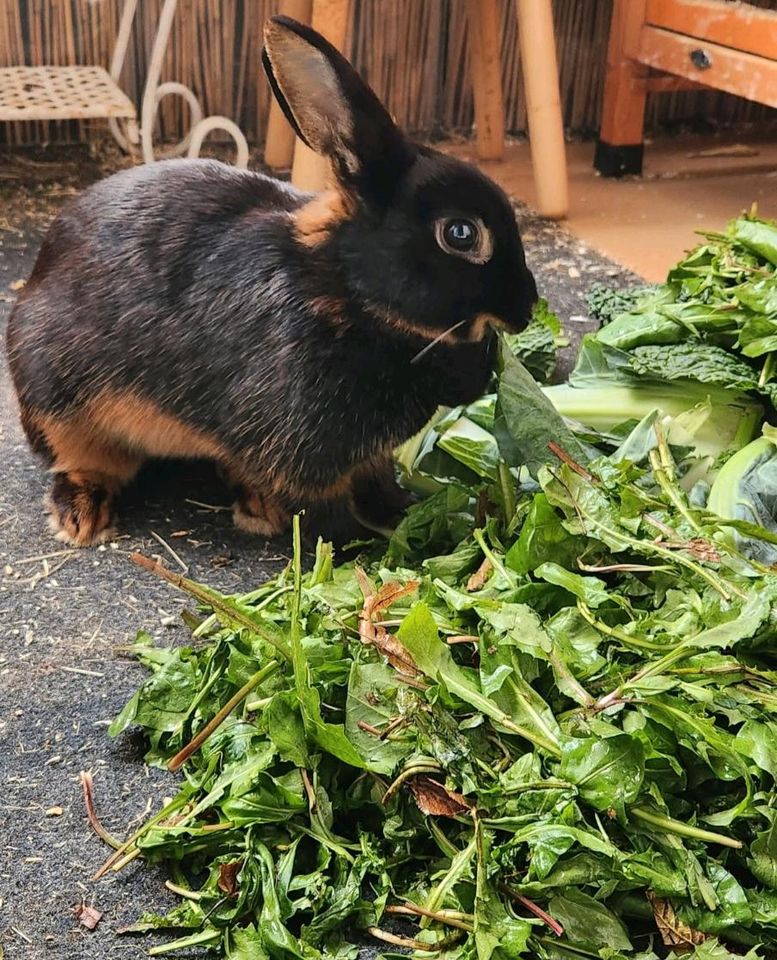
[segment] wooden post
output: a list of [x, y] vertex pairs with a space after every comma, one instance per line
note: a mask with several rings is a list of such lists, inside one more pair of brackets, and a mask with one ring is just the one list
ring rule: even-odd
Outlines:
[[502, 160], [504, 153], [505, 127], [502, 82], [502, 69], [500, 45], [499, 10], [496, 0], [467, 0], [467, 19], [470, 43], [470, 68], [473, 86], [478, 158], [482, 160]]
[[614, 0], [608, 48], [600, 134], [595, 153], [594, 166], [605, 176], [612, 177], [641, 173], [643, 156], [643, 132], [649, 68], [632, 59], [637, 52], [640, 31], [645, 19], [645, 0]]
[[[313, 0], [311, 25], [339, 50], [343, 51], [346, 38], [350, 5], [349, 0]], [[315, 153], [297, 138], [295, 145], [291, 179], [293, 184], [303, 190], [318, 191], [325, 188], [329, 171], [329, 161]]]
[[[265, 164], [272, 169], [291, 169], [294, 154], [295, 134], [274, 97], [272, 96], [266, 131], [264, 157]], [[312, 11], [312, 0], [283, 0], [279, 12], [300, 22], [310, 24]]]
[[516, 0], [523, 78], [526, 94], [528, 122], [538, 210], [544, 216], [554, 219], [560, 219], [566, 216], [568, 209], [568, 191], [564, 134], [560, 101], [554, 27], [551, 0]]

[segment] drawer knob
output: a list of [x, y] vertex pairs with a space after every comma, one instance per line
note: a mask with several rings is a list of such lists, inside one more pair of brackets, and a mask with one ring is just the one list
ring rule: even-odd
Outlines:
[[709, 69], [712, 65], [711, 59], [708, 53], [704, 50], [700, 48], [696, 48], [690, 54], [690, 59], [695, 67], [701, 70]]

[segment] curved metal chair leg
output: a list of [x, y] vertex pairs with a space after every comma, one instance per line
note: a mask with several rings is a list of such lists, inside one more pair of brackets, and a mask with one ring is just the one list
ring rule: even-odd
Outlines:
[[201, 120], [190, 130], [188, 154], [189, 157], [197, 157], [205, 136], [214, 129], [221, 129], [228, 133], [235, 141], [237, 153], [235, 163], [238, 168], [247, 169], [249, 157], [249, 147], [246, 139], [239, 127], [230, 119], [223, 116], [213, 115]]
[[[160, 17], [150, 59], [141, 109], [140, 143], [143, 160], [151, 163], [158, 159], [185, 155], [197, 157], [203, 141], [208, 132], [217, 129], [225, 130], [235, 141], [237, 149], [237, 166], [244, 167], [248, 165], [249, 147], [245, 137], [235, 122], [226, 117], [219, 116], [203, 117], [203, 111], [199, 100], [190, 88], [179, 82], [160, 82], [162, 66], [177, 6], [177, 0], [165, 0]], [[160, 102], [167, 95], [179, 95], [187, 101], [191, 112], [189, 132], [177, 143], [154, 151], [153, 133]], [[128, 0], [130, 4], [138, 0]]]
[[[143, 158], [145, 162], [152, 162], [156, 159], [165, 159], [184, 155], [188, 150], [194, 128], [203, 121], [203, 112], [200, 102], [191, 89], [181, 83], [172, 81], [160, 84], [155, 90], [153, 114], [149, 117], [144, 115], [141, 136], [143, 147]], [[188, 103], [190, 110], [190, 129], [178, 143], [164, 146], [154, 151], [153, 144], [153, 129], [160, 102], [168, 95], [179, 95]]]

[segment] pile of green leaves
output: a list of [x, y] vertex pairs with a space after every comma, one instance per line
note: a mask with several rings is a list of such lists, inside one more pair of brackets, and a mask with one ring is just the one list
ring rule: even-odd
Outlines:
[[734, 219], [723, 233], [705, 234], [706, 240], [671, 270], [665, 283], [654, 287], [639, 286], [630, 291], [610, 291], [600, 285], [591, 292], [588, 303], [594, 315], [604, 320], [604, 327], [592, 337], [599, 344], [614, 349], [614, 362], [629, 365], [638, 376], [655, 381], [695, 380], [737, 392], [746, 391], [763, 395], [774, 405], [777, 392], [777, 224], [751, 216]]
[[[625, 417], [643, 417], [652, 407], [673, 418], [675, 436], [684, 427], [698, 460], [708, 458], [689, 471], [706, 485], [695, 496], [722, 517], [752, 522], [777, 532], [777, 446], [767, 424], [763, 436], [756, 436], [764, 414], [773, 420], [777, 395], [777, 224], [752, 215], [731, 221], [724, 233], [713, 233], [670, 271], [665, 284], [616, 292], [599, 285], [590, 292], [589, 307], [604, 324], [598, 333], [586, 337], [568, 383], [548, 391], [557, 409], [565, 416], [580, 420], [590, 429], [609, 432]], [[772, 544], [756, 544], [737, 536], [738, 545], [755, 551], [763, 563], [777, 563], [777, 550]]]
[[565, 346], [568, 342], [563, 333], [561, 324], [557, 316], [550, 310], [547, 301], [541, 297], [533, 308], [531, 320], [525, 329], [519, 333], [508, 335], [506, 339], [513, 352], [537, 381], [542, 383], [550, 381], [555, 370], [558, 348]]
[[[777, 948], [777, 700], [775, 652], [777, 576], [743, 553], [719, 519], [693, 503], [679, 480], [685, 450], [667, 438], [657, 418], [638, 423], [613, 450], [571, 430], [506, 346], [496, 396], [482, 413], [482, 446], [451, 442], [440, 453], [462, 468], [462, 479], [437, 468], [426, 474], [432, 494], [409, 510], [387, 546], [368, 549], [356, 561], [336, 565], [330, 546], [321, 543], [306, 573], [297, 530], [293, 563], [248, 595], [227, 597], [174, 575], [165, 575], [198, 600], [201, 617], [187, 616], [193, 638], [186, 646], [160, 650], [142, 635], [133, 649], [151, 674], [115, 721], [111, 734], [139, 724], [149, 740], [148, 762], [182, 768], [180, 791], [111, 857], [108, 867], [118, 869], [136, 857], [164, 865], [182, 902], [170, 914], [142, 916], [136, 929], [167, 929], [175, 938], [151, 950], [154, 955], [197, 946], [231, 960], [355, 958], [365, 943], [458, 960], [506, 960], [522, 956], [564, 960], [645, 960], [694, 952], [702, 960], [766, 956]], [[771, 536], [755, 524], [731, 523], [758, 543]]]

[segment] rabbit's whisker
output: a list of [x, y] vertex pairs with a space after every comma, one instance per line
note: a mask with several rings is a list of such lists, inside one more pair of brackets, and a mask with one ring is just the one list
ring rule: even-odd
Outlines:
[[434, 347], [440, 342], [449, 334], [453, 332], [468, 322], [466, 318], [463, 320], [458, 322], [441, 333], [434, 339], [426, 345], [411, 359], [410, 363], [415, 364], [421, 359]]

